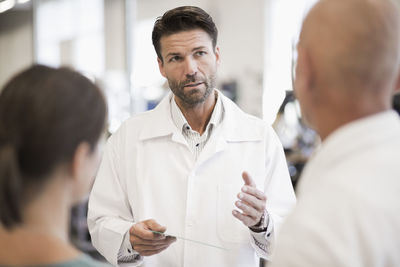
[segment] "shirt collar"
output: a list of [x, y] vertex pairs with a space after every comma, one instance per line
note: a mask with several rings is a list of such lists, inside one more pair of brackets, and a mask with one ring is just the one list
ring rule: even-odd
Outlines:
[[358, 151], [370, 148], [371, 144], [376, 145], [396, 137], [400, 134], [400, 120], [398, 115], [394, 110], [389, 110], [356, 120], [340, 127], [333, 132], [324, 140], [319, 148], [315, 152], [313, 156], [315, 162], [317, 161], [319, 165], [324, 166], [330, 165], [337, 160], [342, 160]]
[[[213, 109], [217, 117], [215, 120], [218, 122], [222, 135], [221, 135], [224, 140], [232, 142], [253, 141], [260, 141], [266, 133], [265, 129], [271, 126], [266, 127], [265, 122], [245, 113], [236, 106], [231, 100], [226, 97], [219, 91], [215, 89], [218, 93], [217, 108]], [[153, 138], [170, 135], [175, 136], [173, 133], [182, 133], [177, 127], [173, 121], [171, 114], [172, 100], [174, 96], [171, 91], [159, 104], [155, 109], [135, 116], [137, 120], [143, 121], [143, 126], [140, 131], [140, 140], [147, 140]], [[185, 141], [182, 134], [181, 134], [183, 144]], [[215, 112], [218, 108], [220, 112]]]
[[[187, 129], [184, 128], [188, 127], [190, 128], [186, 130], [191, 130], [191, 128], [179, 107], [178, 106], [175, 100], [174, 96], [173, 95], [170, 101], [171, 101], [171, 114], [172, 120], [177, 128], [183, 132]], [[212, 90], [215, 95], [216, 99], [216, 103], [214, 107], [213, 111], [205, 132], [207, 132], [211, 126], [210, 125], [214, 128], [220, 124], [222, 120], [223, 111], [222, 107], [221, 98], [219, 95], [217, 90]]]

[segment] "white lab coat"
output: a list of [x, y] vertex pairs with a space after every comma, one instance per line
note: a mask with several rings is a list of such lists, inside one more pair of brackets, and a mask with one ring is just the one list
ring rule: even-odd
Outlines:
[[[112, 264], [117, 265], [117, 257], [124, 235], [135, 222], [153, 218], [161, 224], [167, 227], [167, 233], [227, 248], [223, 250], [179, 240], [160, 254], [145, 258], [143, 266], [160, 267], [185, 266], [189, 267], [222, 266], [258, 266], [259, 259], [255, 256], [254, 242], [247, 227], [233, 217], [232, 212], [237, 195], [244, 183], [241, 176], [243, 171], [247, 171], [255, 181], [258, 188], [266, 191], [267, 201], [267, 209], [276, 229], [268, 239], [272, 240], [282, 219], [294, 205], [295, 199], [282, 147], [272, 128], [261, 120], [244, 113], [232, 102], [220, 93], [225, 114], [222, 123], [215, 129], [196, 162], [181, 132], [172, 121], [170, 113], [170, 100], [173, 94], [167, 95], [155, 109], [132, 117], [109, 139], [93, 189], [90, 196], [88, 222], [93, 244]], [[268, 247], [270, 253], [272, 246]]]
[[313, 266], [336, 267], [393, 267], [400, 266], [400, 150], [400, 118], [393, 110], [365, 118], [348, 124], [338, 129], [327, 138], [304, 170], [298, 189], [298, 203], [293, 213], [287, 219], [282, 228], [271, 267], [304, 267]]

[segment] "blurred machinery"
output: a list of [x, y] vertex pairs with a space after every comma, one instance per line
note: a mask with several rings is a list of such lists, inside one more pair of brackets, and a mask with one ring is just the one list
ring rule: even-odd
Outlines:
[[288, 165], [289, 171], [294, 188], [295, 189], [301, 173], [307, 161], [318, 144], [319, 145], [320, 141], [319, 137], [315, 131], [307, 127], [302, 120], [299, 105], [294, 95], [294, 91], [286, 91], [286, 95], [284, 100], [278, 111], [277, 117], [273, 125], [274, 128], [283, 146]]
[[72, 243], [75, 247], [84, 253], [91, 256], [91, 257], [101, 261], [106, 261], [102, 255], [94, 248], [91, 242], [91, 238], [88, 229], [87, 220], [88, 204], [88, 200], [81, 203], [74, 206], [71, 210], [70, 225], [69, 232], [69, 236]]

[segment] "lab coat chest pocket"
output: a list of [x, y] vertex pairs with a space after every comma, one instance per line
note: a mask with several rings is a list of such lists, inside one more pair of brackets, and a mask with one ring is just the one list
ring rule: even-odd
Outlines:
[[232, 214], [232, 210], [235, 209], [235, 202], [237, 199], [237, 195], [241, 188], [241, 184], [218, 184], [217, 209], [217, 226], [218, 234], [220, 238], [223, 242], [236, 243], [245, 243], [249, 242], [249, 230], [242, 222], [235, 218]]
[[263, 146], [260, 142], [232, 142], [229, 146], [229, 153], [223, 153], [225, 157], [221, 157], [220, 166], [226, 166], [226, 163], [234, 163], [229, 169], [224, 168], [224, 174], [220, 178], [218, 186], [217, 207], [217, 224], [219, 236], [223, 242], [242, 243], [248, 243], [250, 239], [250, 235], [248, 227], [232, 215], [232, 210], [237, 209], [234, 203], [238, 200], [237, 195], [241, 190], [244, 184], [244, 182], [241, 176], [243, 171], [247, 171], [252, 178], [258, 189], [264, 191], [265, 167], [264, 161], [265, 162]]

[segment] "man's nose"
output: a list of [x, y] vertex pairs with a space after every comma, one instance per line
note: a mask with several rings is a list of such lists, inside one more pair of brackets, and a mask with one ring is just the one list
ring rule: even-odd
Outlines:
[[192, 58], [188, 57], [185, 61], [185, 75], [188, 76], [192, 76], [196, 75], [197, 71], [197, 62]]

